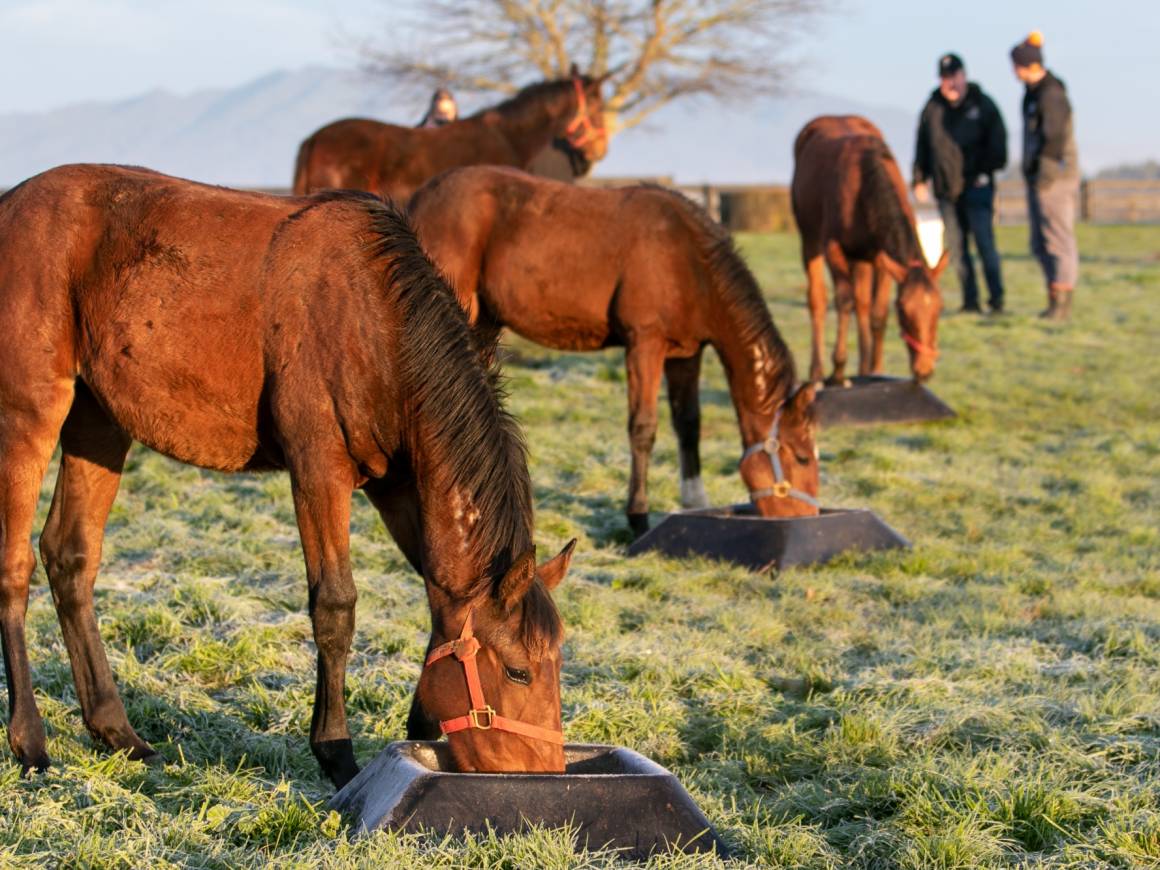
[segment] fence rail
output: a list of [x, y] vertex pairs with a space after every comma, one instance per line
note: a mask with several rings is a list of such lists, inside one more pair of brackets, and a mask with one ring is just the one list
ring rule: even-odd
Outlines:
[[[650, 183], [677, 189], [706, 208], [712, 216], [733, 231], [790, 231], [794, 229], [788, 185], [678, 185], [668, 176], [649, 177], [600, 177], [584, 179], [582, 185], [607, 188], [643, 183]], [[1091, 179], [1081, 183], [1079, 220], [1099, 224], [1120, 223], [1129, 224], [1160, 223], [1160, 179]], [[998, 182], [996, 193], [996, 220], [1002, 224], [1021, 224], [1027, 221], [1026, 193], [1022, 179], [1008, 179]], [[248, 189], [275, 194], [289, 194], [286, 188], [254, 187]]]

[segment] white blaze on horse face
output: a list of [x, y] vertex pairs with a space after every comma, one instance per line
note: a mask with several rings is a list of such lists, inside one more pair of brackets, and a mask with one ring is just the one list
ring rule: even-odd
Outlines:
[[703, 508], [710, 506], [701, 476], [690, 478], [681, 478], [681, 506], [686, 509]]

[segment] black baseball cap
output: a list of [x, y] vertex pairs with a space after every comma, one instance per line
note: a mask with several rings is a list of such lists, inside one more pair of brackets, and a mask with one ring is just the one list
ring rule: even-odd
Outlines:
[[938, 73], [940, 78], [950, 76], [965, 68], [963, 61], [959, 56], [953, 53], [947, 53], [940, 57], [938, 64]]

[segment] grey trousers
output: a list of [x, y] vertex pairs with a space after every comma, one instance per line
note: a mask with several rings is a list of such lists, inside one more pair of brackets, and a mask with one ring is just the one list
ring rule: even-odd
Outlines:
[[1027, 184], [1027, 197], [1030, 226], [1030, 245], [1032, 253], [1039, 262], [1048, 284], [1058, 284], [1074, 288], [1077, 282], [1079, 260], [1075, 234], [1075, 224], [1079, 195], [1079, 181], [1072, 179], [1058, 179], [1041, 188], [1032, 182]]

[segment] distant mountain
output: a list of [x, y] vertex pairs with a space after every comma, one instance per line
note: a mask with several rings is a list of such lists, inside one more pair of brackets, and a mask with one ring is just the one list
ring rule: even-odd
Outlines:
[[[364, 116], [412, 124], [419, 116], [412, 99], [403, 100], [385, 84], [349, 70], [311, 67], [272, 73], [235, 88], [207, 90], [181, 95], [156, 90], [125, 101], [83, 103], [43, 112], [0, 115], [0, 187], [9, 186], [50, 167], [68, 162], [109, 162], [142, 165], [184, 177], [234, 186], [288, 187], [298, 143], [316, 128], [339, 117]], [[809, 94], [778, 99], [764, 98], [739, 106], [687, 103], [665, 107], [641, 127], [615, 137], [608, 157], [596, 168], [596, 175], [672, 176], [682, 182], [787, 182], [792, 170], [792, 143], [798, 129], [812, 116], [827, 113], [863, 113], [880, 125], [908, 174], [915, 113], [893, 108], [864, 106], [836, 96]]]

